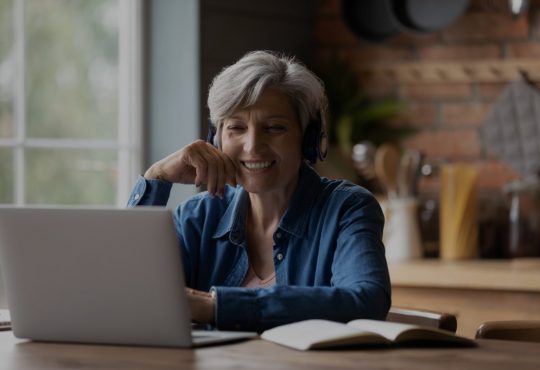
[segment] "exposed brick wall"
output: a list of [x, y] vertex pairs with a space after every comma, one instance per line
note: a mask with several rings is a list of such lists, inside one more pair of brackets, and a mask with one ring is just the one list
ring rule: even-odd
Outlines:
[[[514, 20], [510, 14], [507, 0], [472, 0], [466, 13], [450, 27], [438, 33], [422, 34], [401, 34], [395, 38], [381, 43], [368, 43], [355, 38], [341, 19], [341, 0], [321, 0], [315, 28], [316, 44], [315, 60], [320, 63], [329, 57], [337, 57], [355, 63], [430, 61], [477, 61], [485, 59], [528, 58], [540, 57], [540, 0], [531, 0], [528, 13]], [[408, 83], [386, 82], [364, 86], [365, 91], [374, 96], [395, 96], [408, 107], [401, 120], [395, 124], [417, 127], [418, 131], [412, 136], [402, 140], [402, 147], [420, 149], [426, 154], [429, 161], [460, 161], [474, 164], [479, 169], [479, 188], [497, 193], [505, 183], [517, 177], [516, 173], [507, 165], [490, 156], [481, 146], [478, 131], [495, 100], [507, 83], [484, 83], [472, 81], [464, 83]], [[437, 181], [423, 181], [422, 191], [436, 191], [438, 187]]]

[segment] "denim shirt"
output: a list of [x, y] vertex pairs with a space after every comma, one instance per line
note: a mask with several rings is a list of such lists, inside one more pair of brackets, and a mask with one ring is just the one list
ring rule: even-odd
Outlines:
[[[179, 205], [174, 214], [174, 218], [182, 254], [187, 286], [204, 291], [214, 289], [217, 297], [215, 318], [218, 329], [260, 331], [279, 325], [306, 319], [318, 318], [344, 322], [358, 318], [363, 318], [384, 320], [391, 304], [391, 288], [382, 239], [384, 219], [380, 206], [369, 191], [349, 182], [332, 180], [321, 177], [305, 163], [301, 168], [297, 187], [286, 211], [273, 235], [273, 254], [277, 285], [269, 288], [244, 288], [240, 286], [248, 270], [247, 237], [245, 230], [249, 196], [241, 186], [226, 187], [223, 199], [210, 197], [207, 192], [200, 193]], [[127, 205], [166, 205], [172, 184], [157, 180], [146, 180], [141, 176], [137, 182]]]

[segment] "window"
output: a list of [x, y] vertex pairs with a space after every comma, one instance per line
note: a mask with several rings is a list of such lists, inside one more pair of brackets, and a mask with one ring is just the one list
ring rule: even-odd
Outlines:
[[133, 181], [141, 169], [141, 57], [142, 53], [141, 0], [0, 0], [0, 204], [125, 205]]

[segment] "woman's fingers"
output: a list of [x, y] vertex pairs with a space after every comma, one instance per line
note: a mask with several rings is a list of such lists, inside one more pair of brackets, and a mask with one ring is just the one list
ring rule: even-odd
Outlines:
[[223, 162], [223, 159], [220, 152], [216, 150], [211, 152], [215, 166], [214, 167], [214, 173], [212, 178], [214, 181], [214, 187], [210, 188], [211, 186], [209, 182], [209, 193], [212, 195], [218, 195], [221, 199], [224, 193], [225, 179], [225, 166]]
[[192, 316], [192, 320], [201, 323], [214, 323], [214, 315], [215, 305], [214, 301], [211, 296], [210, 293], [201, 291], [185, 287], [188, 302]]
[[210, 195], [213, 196], [217, 195], [221, 197], [224, 195], [224, 187], [228, 183], [236, 187], [236, 168], [233, 161], [226, 155], [207, 143], [203, 143], [206, 145], [200, 145], [194, 146], [186, 153], [189, 158], [189, 164], [194, 167], [197, 175], [195, 180], [196, 185], [205, 184]]
[[206, 181], [208, 193], [212, 196], [216, 195], [217, 190], [218, 186], [219, 176], [219, 165], [218, 161], [215, 156], [211, 153], [205, 153], [204, 157], [207, 163], [206, 168], [206, 177], [207, 181]]
[[223, 153], [221, 153], [224, 159], [226, 178], [226, 183], [231, 184], [231, 185], [236, 187], [237, 185], [236, 177], [237, 171], [236, 167], [234, 163], [230, 157]]
[[221, 197], [224, 195], [224, 188], [227, 183], [236, 186], [236, 167], [232, 159], [212, 145], [202, 140], [199, 140], [192, 143], [154, 164], [145, 174], [145, 178], [155, 178], [167, 181], [187, 184], [194, 183], [197, 187], [206, 183], [208, 191], [211, 196], [217, 195]]

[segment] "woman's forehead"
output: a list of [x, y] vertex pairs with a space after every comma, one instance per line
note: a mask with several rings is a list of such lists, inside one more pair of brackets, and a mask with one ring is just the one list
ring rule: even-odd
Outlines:
[[240, 117], [255, 114], [264, 116], [266, 118], [271, 117], [296, 118], [296, 114], [291, 100], [289, 96], [273, 89], [267, 89], [261, 93], [259, 97], [255, 102], [255, 103], [249, 106], [240, 108], [234, 111], [229, 118]]

